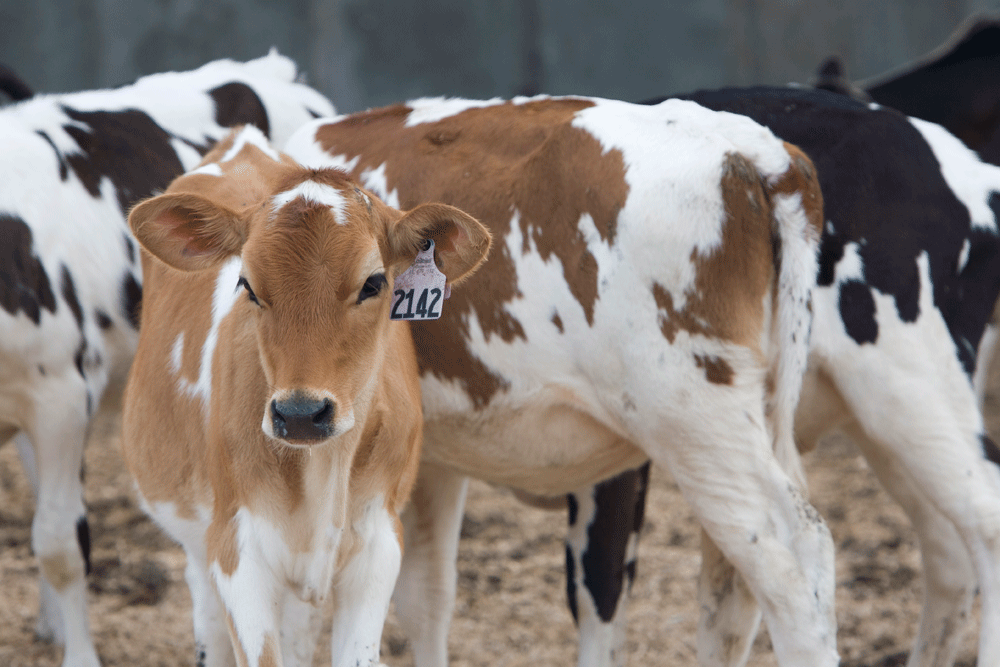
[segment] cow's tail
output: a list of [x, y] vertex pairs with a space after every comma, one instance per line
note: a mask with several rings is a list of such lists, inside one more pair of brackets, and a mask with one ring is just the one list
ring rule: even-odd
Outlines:
[[812, 290], [815, 284], [818, 265], [818, 251], [823, 222], [823, 201], [814, 166], [807, 156], [795, 146], [786, 143], [785, 147], [791, 158], [788, 170], [764, 183], [772, 204], [774, 247], [774, 259], [778, 277], [771, 345], [771, 378], [767, 409], [774, 427], [774, 446], [776, 456], [787, 473], [805, 490], [806, 479], [794, 437], [794, 419], [808, 358], [812, 313]]

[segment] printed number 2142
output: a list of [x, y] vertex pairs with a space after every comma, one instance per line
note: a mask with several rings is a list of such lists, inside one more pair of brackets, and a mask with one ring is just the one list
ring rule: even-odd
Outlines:
[[418, 291], [413, 288], [406, 290], [398, 289], [393, 292], [394, 300], [390, 316], [393, 320], [436, 319], [440, 317], [441, 313], [438, 304], [442, 296], [442, 290], [438, 288], [423, 288]]

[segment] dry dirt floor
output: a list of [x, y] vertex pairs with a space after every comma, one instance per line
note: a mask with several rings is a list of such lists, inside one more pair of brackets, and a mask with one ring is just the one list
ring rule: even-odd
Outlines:
[[[547, 512], [523, 506], [509, 493], [474, 481], [470, 488], [459, 558], [458, 600], [450, 641], [452, 667], [575, 666], [576, 632], [565, 602], [563, 566], [566, 512]], [[183, 577], [184, 555], [137, 509], [129, 478], [122, 465], [115, 417], [97, 423], [86, 455], [86, 497], [92, 536], [94, 572], [90, 579], [90, 620], [104, 667], [193, 665], [190, 597]], [[852, 443], [839, 439], [825, 443], [806, 458], [813, 502], [828, 522], [837, 548], [837, 613], [842, 664], [851, 667], [887, 667], [903, 665], [917, 625], [921, 595], [920, 562], [913, 532], [903, 512], [885, 495]], [[699, 531], [677, 488], [664, 471], [653, 468], [645, 527], [639, 546], [639, 569], [629, 608], [630, 619], [627, 646], [631, 666], [695, 666], [696, 580], [699, 562]], [[59, 667], [62, 649], [34, 640], [33, 631], [37, 609], [37, 566], [28, 544], [33, 502], [13, 445], [0, 448], [0, 667]], [[412, 651], [391, 614], [383, 637], [382, 660], [392, 667], [412, 665]], [[1000, 375], [994, 370], [986, 405], [987, 423], [994, 436], [1000, 431]], [[776, 665], [766, 631], [762, 628], [749, 663], [754, 667]], [[975, 633], [967, 635], [958, 660], [962, 667], [975, 665]], [[322, 644], [315, 664], [329, 664], [329, 647]]]

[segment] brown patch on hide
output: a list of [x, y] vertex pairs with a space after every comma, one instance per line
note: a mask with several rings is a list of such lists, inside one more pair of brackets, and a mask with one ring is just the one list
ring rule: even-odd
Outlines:
[[699, 355], [695, 354], [694, 358], [696, 366], [705, 370], [706, 378], [711, 383], [731, 386], [734, 374], [734, 370], [726, 360], [716, 356], [710, 355]]

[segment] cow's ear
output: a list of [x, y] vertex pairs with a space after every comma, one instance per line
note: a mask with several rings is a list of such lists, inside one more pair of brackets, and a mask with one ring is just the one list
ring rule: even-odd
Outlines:
[[449, 283], [457, 283], [472, 274], [486, 258], [491, 244], [491, 235], [484, 225], [459, 209], [443, 204], [432, 203], [419, 206], [404, 214], [390, 230], [390, 243], [398, 259], [411, 262], [425, 245], [427, 240], [433, 240], [435, 244], [435, 262]]
[[247, 228], [241, 216], [197, 194], [185, 193], [167, 193], [147, 200], [137, 205], [129, 214], [129, 224], [134, 235], [146, 250], [170, 266], [186, 272], [215, 267], [230, 257], [239, 254], [246, 238]]

